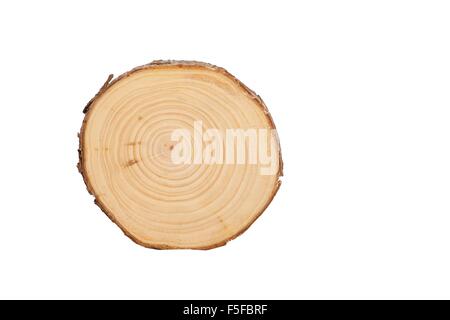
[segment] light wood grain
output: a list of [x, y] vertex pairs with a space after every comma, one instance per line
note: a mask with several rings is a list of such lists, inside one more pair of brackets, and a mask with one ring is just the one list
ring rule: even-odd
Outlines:
[[162, 249], [184, 248], [197, 249], [209, 249], [223, 245], [243, 232], [259, 217], [272, 200], [280, 185], [279, 178], [282, 174], [281, 153], [277, 139], [276, 152], [277, 169], [274, 175], [260, 175], [260, 164], [174, 164], [170, 155], [176, 143], [171, 138], [171, 131], [181, 128], [192, 130], [193, 122], [201, 120], [205, 129], [250, 128], [276, 128], [266, 107], [260, 98], [224, 69], [205, 63], [185, 61], [156, 61], [150, 64], [136, 68], [113, 80], [111, 76], [85, 109], [85, 116], [80, 134], [79, 167], [89, 192], [94, 195], [96, 204], [135, 242], [146, 247]]

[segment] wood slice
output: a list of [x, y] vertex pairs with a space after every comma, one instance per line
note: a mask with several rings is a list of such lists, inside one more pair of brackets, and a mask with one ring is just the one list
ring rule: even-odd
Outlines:
[[[89, 192], [95, 197], [95, 203], [135, 242], [146, 247], [162, 249], [208, 249], [220, 246], [244, 232], [265, 210], [279, 189], [282, 172], [281, 153], [273, 121], [263, 101], [254, 93], [224, 69], [205, 63], [189, 61], [155, 61], [147, 65], [136, 68], [112, 80], [112, 75], [84, 110], [85, 114], [80, 134], [79, 168]], [[226, 151], [225, 141], [204, 133], [213, 128], [224, 137], [227, 129], [268, 130], [274, 134], [261, 139], [269, 148], [267, 154], [272, 156], [271, 163], [276, 167], [273, 172], [267, 173], [268, 163], [249, 161], [252, 145], [248, 139], [243, 146], [248, 155], [244, 163], [238, 161], [238, 142], [229, 150], [237, 153], [228, 159], [218, 153]], [[178, 136], [174, 140], [174, 132], [181, 129], [200, 139], [190, 145]], [[184, 158], [183, 162], [174, 161], [174, 151]], [[216, 161], [206, 163], [207, 156], [216, 157]], [[212, 141], [221, 141], [215, 148], [211, 147]]]

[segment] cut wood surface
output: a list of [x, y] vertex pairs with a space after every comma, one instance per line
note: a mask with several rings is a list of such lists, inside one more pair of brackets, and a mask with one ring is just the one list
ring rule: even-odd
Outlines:
[[[89, 191], [95, 198], [95, 203], [135, 242], [146, 247], [162, 249], [209, 249], [223, 245], [246, 230], [266, 209], [278, 190], [282, 173], [281, 154], [278, 139], [269, 152], [274, 156], [276, 169], [273, 174], [261, 174], [261, 169], [268, 165], [259, 163], [214, 163], [192, 162], [174, 163], [172, 153], [180, 144], [172, 138], [174, 130], [185, 129], [194, 134], [195, 123], [200, 121], [203, 130], [214, 128], [221, 132], [231, 128], [250, 129], [275, 129], [273, 121], [261, 98], [222, 68], [205, 63], [189, 61], [157, 61], [134, 69], [113, 80], [112, 74], [97, 94], [84, 109], [85, 115], [80, 133], [79, 168]], [[197, 153], [193, 149], [192, 158]]]

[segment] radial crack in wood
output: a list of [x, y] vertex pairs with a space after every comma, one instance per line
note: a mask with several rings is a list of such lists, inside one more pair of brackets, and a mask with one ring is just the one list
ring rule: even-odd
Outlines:
[[114, 79], [111, 74], [100, 90], [84, 109], [85, 115], [80, 133], [79, 168], [89, 192], [95, 197], [95, 203], [135, 242], [146, 247], [161, 249], [208, 249], [220, 246], [244, 232], [262, 213], [273, 199], [281, 183], [279, 179], [282, 174], [281, 150], [273, 121], [262, 99], [224, 69], [205, 63], [190, 61], [163, 61], [159, 60], [132, 70]]

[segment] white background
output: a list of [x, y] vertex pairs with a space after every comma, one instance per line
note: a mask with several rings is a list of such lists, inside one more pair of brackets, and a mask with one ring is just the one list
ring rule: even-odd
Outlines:
[[[450, 3], [445, 1], [120, 1], [42, 1], [3, 1], [0, 5], [0, 72], [1, 140], [0, 263], [0, 298], [257, 298], [450, 298]], [[155, 59], [183, 59], [200, 60], [223, 66], [263, 97], [279, 129], [286, 171], [280, 191], [266, 212], [246, 233], [224, 247], [208, 251], [156, 251], [135, 245], [94, 205], [77, 170], [77, 135], [83, 116], [81, 110], [111, 73], [118, 74]]]

